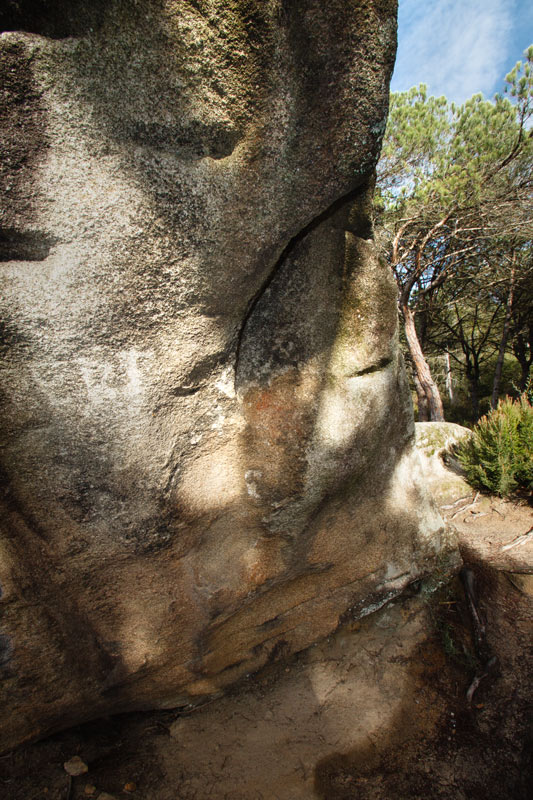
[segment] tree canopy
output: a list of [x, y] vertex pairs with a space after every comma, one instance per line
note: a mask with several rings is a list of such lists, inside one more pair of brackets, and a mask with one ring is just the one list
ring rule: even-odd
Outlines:
[[424, 84], [391, 96], [389, 119], [377, 172], [376, 215], [378, 236], [398, 282], [399, 301], [421, 418], [443, 419], [443, 407], [439, 388], [433, 377], [423, 348], [426, 344], [457, 359], [468, 374], [474, 418], [478, 413], [476, 394], [481, 362], [491, 350], [502, 361], [510, 342], [521, 336], [524, 359], [531, 363], [531, 345], [524, 324], [524, 302], [531, 294], [533, 223], [533, 45], [527, 50], [525, 62], [519, 62], [506, 77], [505, 92], [490, 101], [477, 94], [459, 106], [444, 97], [430, 97]]

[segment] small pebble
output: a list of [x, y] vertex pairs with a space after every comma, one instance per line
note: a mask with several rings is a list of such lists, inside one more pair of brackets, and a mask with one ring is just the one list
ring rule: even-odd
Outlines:
[[82, 760], [79, 756], [75, 756], [63, 764], [65, 770], [70, 776], [75, 777], [79, 776], [88, 772], [88, 766]]
[[97, 790], [95, 786], [91, 784], [87, 784], [84, 788], [84, 794], [88, 796], [92, 796], [95, 795]]
[[123, 788], [123, 791], [129, 793], [135, 792], [137, 788], [136, 784], [133, 782], [126, 782]]

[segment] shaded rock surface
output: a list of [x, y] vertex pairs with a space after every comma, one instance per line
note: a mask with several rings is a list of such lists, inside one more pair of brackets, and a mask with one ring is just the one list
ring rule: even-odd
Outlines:
[[2, 386], [0, 596], [1, 747], [110, 711], [189, 704], [218, 692], [281, 654], [299, 651], [336, 628], [342, 619], [364, 615], [436, 565], [454, 547], [420, 480], [409, 395], [398, 349], [394, 282], [375, 252], [370, 224], [368, 184], [383, 133], [395, 38], [395, 3], [388, 0], [265, 2], [95, 0], [80, 4], [8, 2], [0, 16], [1, 139], [0, 216]]

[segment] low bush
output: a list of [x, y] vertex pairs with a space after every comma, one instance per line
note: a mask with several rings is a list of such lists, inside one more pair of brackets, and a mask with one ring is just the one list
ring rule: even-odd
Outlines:
[[507, 399], [500, 401], [498, 407], [479, 421], [473, 429], [472, 436], [458, 445], [456, 454], [468, 481], [474, 488], [502, 496], [508, 496], [519, 489], [533, 490], [533, 408], [524, 393], [518, 400]]

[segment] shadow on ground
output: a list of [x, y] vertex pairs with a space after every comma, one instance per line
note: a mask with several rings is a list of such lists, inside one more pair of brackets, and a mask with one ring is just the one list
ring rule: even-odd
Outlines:
[[[473, 560], [488, 644], [498, 659], [498, 668], [480, 683], [469, 706], [465, 693], [479, 669], [463, 589], [458, 577], [431, 594], [425, 584], [365, 619], [344, 627], [328, 639], [286, 661], [282, 656], [223, 698], [199, 708], [122, 716], [81, 726], [0, 758], [0, 793], [8, 800], [81, 800], [107, 792], [122, 800], [323, 800], [478, 800], [527, 800], [533, 788], [531, 691], [533, 608], [531, 595], [510, 581], [506, 572]], [[70, 781], [62, 764], [76, 754], [88, 764], [89, 772]]]

